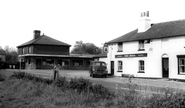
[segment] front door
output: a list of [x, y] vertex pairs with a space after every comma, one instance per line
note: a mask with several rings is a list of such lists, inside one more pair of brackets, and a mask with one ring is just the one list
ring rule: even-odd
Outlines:
[[41, 69], [41, 59], [36, 59], [36, 69]]
[[162, 58], [162, 77], [164, 78], [168, 78], [169, 76], [169, 59], [167, 58]]
[[113, 77], [114, 73], [114, 61], [111, 61], [111, 74]]

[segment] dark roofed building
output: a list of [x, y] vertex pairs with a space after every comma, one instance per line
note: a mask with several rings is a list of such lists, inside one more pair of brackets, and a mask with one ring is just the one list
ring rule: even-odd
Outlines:
[[68, 44], [52, 38], [43, 34], [44, 35], [40, 35], [40, 31], [39, 30], [35, 30], [33, 39], [29, 41], [18, 46], [17, 45], [19, 57], [22, 63], [22, 68], [31, 69], [52, 69], [54, 65], [54, 64], [58, 64], [64, 68], [67, 69], [88, 69], [88, 64], [90, 64], [90, 61], [93, 60], [93, 56], [85, 55], [71, 55], [69, 51], [70, 51], [70, 46], [72, 46]]

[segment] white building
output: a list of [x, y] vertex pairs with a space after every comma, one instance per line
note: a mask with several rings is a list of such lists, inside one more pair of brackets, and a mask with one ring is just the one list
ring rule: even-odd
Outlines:
[[122, 36], [112, 40], [108, 42], [108, 54], [107, 52], [108, 69], [109, 73], [116, 76], [120, 76], [123, 74], [131, 74], [137, 77], [161, 78], [181, 79], [185, 79], [185, 20], [182, 20], [166, 22], [153, 24], [150, 23], [149, 14], [150, 13], [142, 13], [141, 15], [141, 19], [139, 20], [139, 24], [138, 29], [132, 31]]

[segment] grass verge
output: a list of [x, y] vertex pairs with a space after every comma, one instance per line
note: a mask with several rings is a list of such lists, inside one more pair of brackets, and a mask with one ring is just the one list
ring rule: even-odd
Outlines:
[[101, 85], [93, 84], [89, 80], [81, 78], [72, 78], [69, 80], [66, 79], [66, 77], [61, 77], [57, 80], [54, 81], [49, 79], [45, 79], [23, 72], [18, 72], [20, 73], [15, 73], [0, 84], [0, 107], [3, 108], [61, 108], [59, 107], [66, 108], [96, 108], [136, 108], [185, 108], [185, 93], [176, 91], [171, 92], [168, 88], [164, 95], [154, 94], [151, 95], [141, 94], [135, 91], [136, 86], [132, 84], [133, 83], [128, 84], [129, 90], [125, 91], [123, 90], [119, 90], [116, 92], [111, 92], [106, 88]]

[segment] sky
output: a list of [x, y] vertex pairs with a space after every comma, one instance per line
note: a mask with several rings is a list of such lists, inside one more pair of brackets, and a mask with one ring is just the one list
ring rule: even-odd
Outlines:
[[141, 12], [149, 11], [150, 18], [152, 23], [157, 23], [175, 20], [185, 19], [185, 0], [0, 0], [0, 46], [3, 48], [8, 45], [10, 47], [16, 48], [19, 45], [33, 39], [33, 30], [40, 30], [42, 35], [44, 32], [44, 34], [53, 38], [72, 45], [71, 50], [77, 41], [82, 41], [85, 43], [89, 42], [94, 44], [99, 47], [102, 47], [104, 43], [116, 38], [129, 32], [137, 28], [137, 23], [139, 19]]

